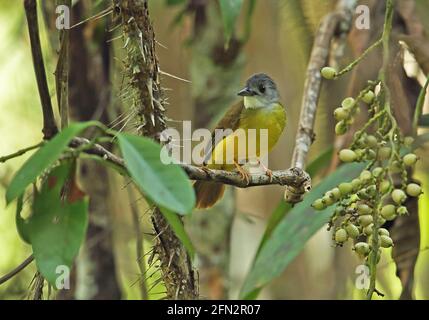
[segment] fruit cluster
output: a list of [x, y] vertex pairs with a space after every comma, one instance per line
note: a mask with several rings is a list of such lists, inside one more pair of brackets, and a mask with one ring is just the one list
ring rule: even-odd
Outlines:
[[[350, 147], [339, 151], [338, 156], [341, 161], [346, 163], [355, 162], [365, 163], [366, 167], [358, 177], [349, 182], [343, 182], [333, 189], [326, 192], [322, 198], [315, 200], [312, 205], [315, 210], [322, 210], [336, 203], [336, 208], [329, 224], [329, 229], [334, 227], [333, 239], [337, 246], [341, 246], [350, 239], [354, 242], [354, 250], [359, 256], [368, 260], [372, 251], [377, 264], [381, 255], [381, 248], [388, 248], [394, 245], [387, 229], [382, 227], [387, 221], [393, 221], [397, 216], [409, 214], [407, 208], [404, 204], [408, 197], [418, 197], [422, 191], [420, 185], [409, 180], [408, 173], [418, 160], [417, 156], [410, 152], [414, 139], [410, 137], [403, 137], [390, 111], [383, 100], [382, 91], [378, 87], [378, 94], [374, 93], [377, 83], [368, 82], [368, 86], [360, 92], [356, 98], [348, 97], [343, 100], [340, 107], [334, 110], [334, 117], [338, 121], [334, 130], [338, 136], [347, 132], [355, 117], [360, 111], [360, 101], [368, 106], [369, 121], [358, 131], [354, 134], [354, 138]], [[335, 78], [336, 71], [329, 67], [324, 67], [321, 72], [323, 77], [330, 79]]]

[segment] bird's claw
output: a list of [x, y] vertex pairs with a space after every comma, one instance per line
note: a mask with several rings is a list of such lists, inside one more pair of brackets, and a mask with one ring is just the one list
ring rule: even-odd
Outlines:
[[242, 180], [246, 182], [246, 185], [249, 185], [250, 183], [250, 174], [237, 163], [235, 161], [234, 163], [236, 167], [236, 168], [240, 175]]

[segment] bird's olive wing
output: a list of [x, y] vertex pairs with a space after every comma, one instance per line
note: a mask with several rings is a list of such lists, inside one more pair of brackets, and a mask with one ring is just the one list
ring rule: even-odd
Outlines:
[[244, 108], [244, 104], [242, 100], [230, 107], [223, 117], [218, 123], [214, 129], [212, 133], [211, 142], [206, 147], [204, 153], [205, 154], [204, 159], [204, 164], [207, 164], [210, 159], [215, 146], [227, 136], [237, 129], [239, 125], [241, 114]]

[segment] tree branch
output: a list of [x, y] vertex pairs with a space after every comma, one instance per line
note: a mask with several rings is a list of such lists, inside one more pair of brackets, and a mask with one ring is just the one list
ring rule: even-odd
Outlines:
[[[311, 145], [315, 138], [314, 127], [317, 105], [320, 93], [321, 83], [321, 78], [320, 69], [326, 65], [330, 49], [330, 43], [335, 34], [340, 22], [351, 21], [353, 11], [356, 1], [352, 0], [341, 0], [338, 5], [336, 11], [325, 16], [320, 25], [316, 35], [309, 62], [307, 69], [299, 123], [296, 139], [295, 148], [293, 154], [291, 167], [295, 167], [303, 170], [305, 167], [306, 159]], [[287, 202], [295, 203], [301, 201], [305, 190], [301, 187], [299, 188], [286, 188], [284, 196]]]
[[[272, 180], [267, 174], [254, 174], [250, 175], [249, 185], [244, 181], [239, 173], [235, 171], [216, 170], [185, 164], [179, 164], [191, 180], [203, 180], [223, 183], [237, 187], [244, 188], [255, 186], [269, 185], [271, 184], [286, 185], [297, 188], [303, 188], [309, 191], [311, 180], [308, 174], [304, 171], [298, 168], [292, 168], [284, 170], [273, 171]], [[98, 144], [94, 144], [89, 140], [81, 137], [77, 137], [72, 140], [70, 146], [74, 148], [82, 148], [82, 151], [89, 154], [98, 156], [126, 171], [124, 160], [106, 149], [102, 146]], [[84, 148], [87, 144], [88, 148]]]
[[37, 11], [37, 0], [25, 0], [24, 5], [28, 26], [33, 62], [42, 109], [43, 117], [43, 127], [42, 131], [44, 135], [44, 139], [49, 139], [55, 135], [58, 131], [58, 129], [54, 117], [45, 70], [43, 57], [41, 48], [38, 24]]
[[20, 156], [30, 151], [38, 148], [44, 144], [44, 142], [39, 142], [38, 144], [24, 148], [13, 153], [2, 157], [0, 157], [0, 163], [3, 163], [9, 160]]

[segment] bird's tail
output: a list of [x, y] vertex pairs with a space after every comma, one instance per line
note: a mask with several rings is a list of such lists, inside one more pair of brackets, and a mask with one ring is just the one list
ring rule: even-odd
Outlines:
[[196, 196], [196, 208], [202, 209], [212, 207], [217, 201], [221, 199], [224, 193], [225, 188], [224, 184], [220, 183], [203, 181], [196, 181], [194, 184], [194, 188]]

